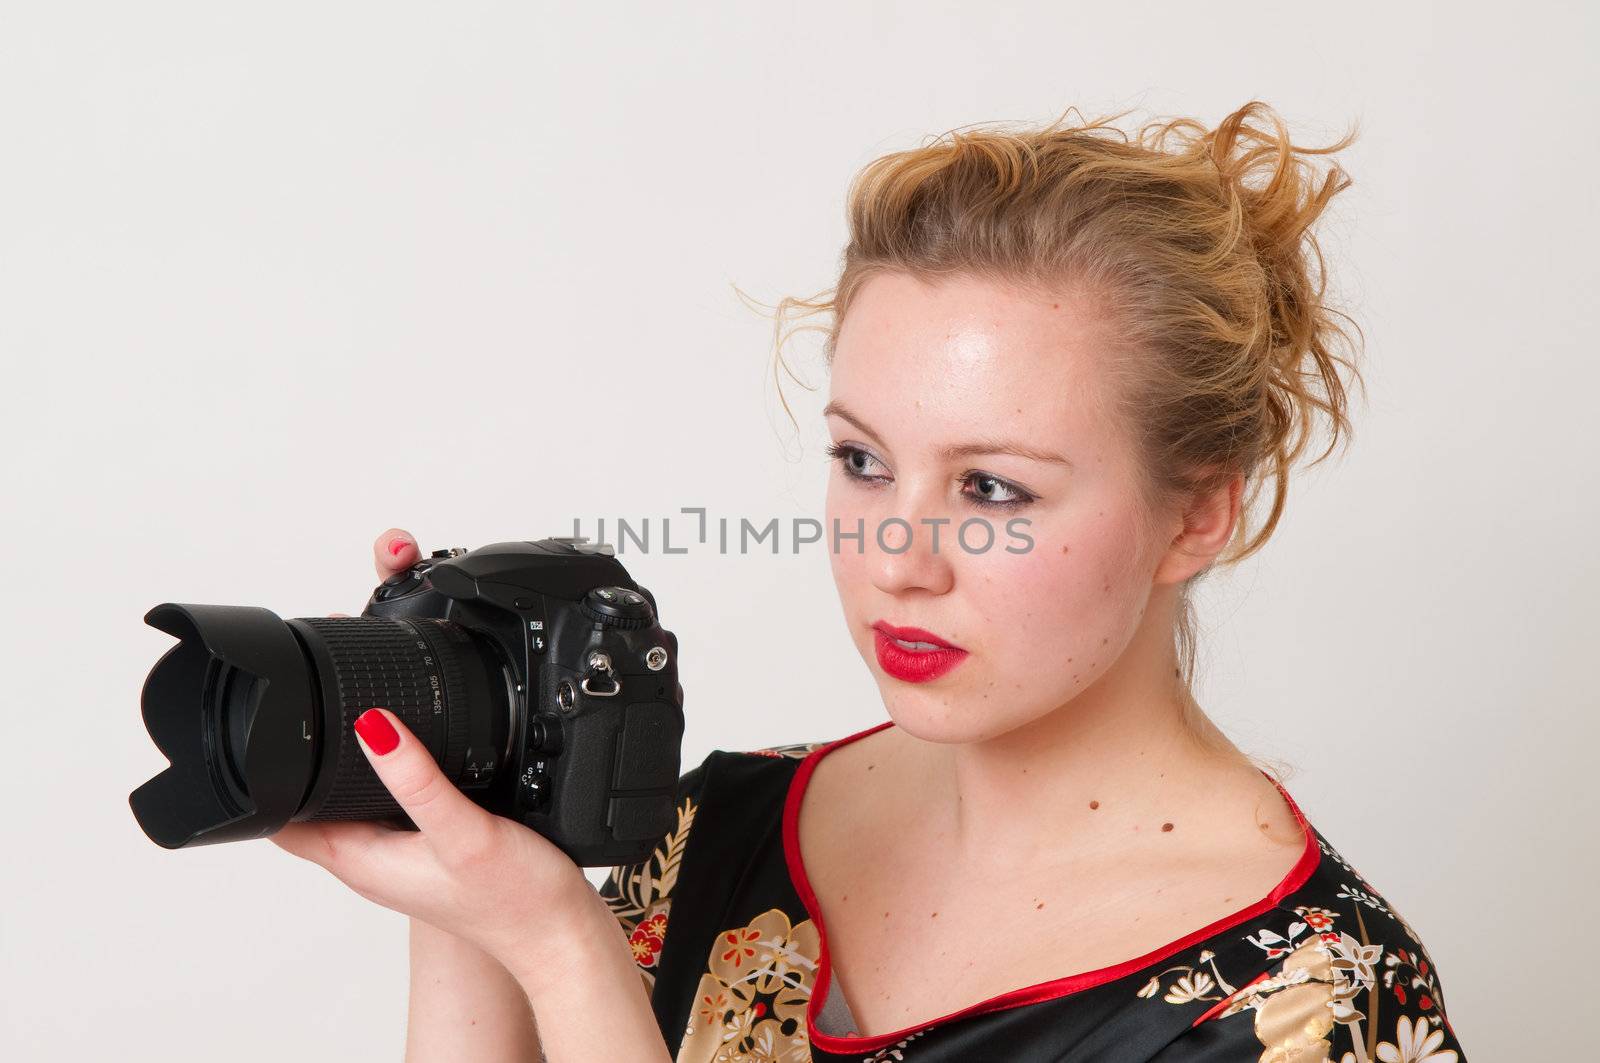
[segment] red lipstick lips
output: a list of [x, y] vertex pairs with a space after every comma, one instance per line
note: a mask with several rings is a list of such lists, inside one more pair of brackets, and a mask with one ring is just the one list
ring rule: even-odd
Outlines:
[[920, 628], [895, 626], [880, 620], [873, 625], [877, 661], [887, 674], [907, 682], [929, 682], [951, 671], [969, 655], [966, 651]]

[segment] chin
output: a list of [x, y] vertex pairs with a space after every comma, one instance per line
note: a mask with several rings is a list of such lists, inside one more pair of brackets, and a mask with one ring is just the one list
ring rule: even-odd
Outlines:
[[983, 716], [974, 706], [985, 704], [984, 699], [952, 690], [938, 690], [936, 684], [925, 687], [915, 687], [893, 678], [880, 678], [880, 691], [888, 715], [896, 727], [908, 735], [923, 741], [941, 744], [962, 744], [988, 740], [1024, 721], [1000, 723], [993, 718]]
[[1030, 726], [1062, 709], [1080, 690], [1051, 687], [1030, 687], [1011, 682], [989, 682], [985, 675], [959, 676], [960, 670], [927, 684], [901, 681], [874, 668], [873, 673], [887, 714], [899, 730], [922, 741], [950, 745], [986, 742]]

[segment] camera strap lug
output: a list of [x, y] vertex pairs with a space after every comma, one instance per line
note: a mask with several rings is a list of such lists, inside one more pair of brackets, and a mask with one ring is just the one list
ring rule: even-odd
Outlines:
[[[595, 697], [612, 697], [620, 693], [620, 684], [612, 669], [609, 657], [605, 654], [597, 651], [590, 654], [588, 660], [590, 671], [584, 675], [580, 683], [580, 688], [585, 694]], [[597, 686], [592, 685], [598, 679], [609, 685], [609, 690], [605, 685]]]

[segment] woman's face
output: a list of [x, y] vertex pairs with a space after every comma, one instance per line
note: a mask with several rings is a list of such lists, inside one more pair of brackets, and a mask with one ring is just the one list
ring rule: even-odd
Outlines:
[[[1108, 335], [1082, 296], [1040, 296], [964, 275], [931, 285], [904, 274], [875, 275], [859, 290], [837, 337], [826, 420], [836, 456], [827, 489], [827, 538], [864, 529], [862, 539], [840, 539], [829, 556], [851, 637], [876, 677], [891, 718], [906, 732], [930, 742], [973, 742], [997, 736], [1062, 707], [1113, 666], [1142, 623], [1160, 553], [1140, 544], [1134, 457], [1121, 429], [1108, 418], [1103, 368]], [[900, 647], [873, 629], [878, 623], [921, 629], [966, 652], [931, 656]]]

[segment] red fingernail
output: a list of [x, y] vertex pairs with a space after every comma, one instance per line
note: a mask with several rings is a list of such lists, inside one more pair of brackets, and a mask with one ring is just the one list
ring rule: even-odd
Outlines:
[[389, 548], [392, 554], [396, 556], [402, 553], [409, 544], [409, 540], [402, 538], [398, 538], [391, 541]]
[[366, 711], [355, 721], [354, 728], [374, 754], [381, 756], [390, 753], [399, 743], [399, 735], [382, 712], [374, 708]]

